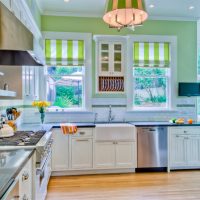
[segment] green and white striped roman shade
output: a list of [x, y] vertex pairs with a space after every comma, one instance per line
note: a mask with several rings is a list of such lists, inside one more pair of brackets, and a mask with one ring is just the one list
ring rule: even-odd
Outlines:
[[134, 67], [170, 67], [171, 54], [170, 53], [170, 43], [166, 42], [162, 43], [140, 42], [134, 42], [133, 47], [133, 59]]
[[82, 40], [54, 40], [46, 39], [45, 42], [45, 50], [46, 64], [52, 66], [80, 66], [84, 65], [85, 59], [85, 48], [84, 41]]

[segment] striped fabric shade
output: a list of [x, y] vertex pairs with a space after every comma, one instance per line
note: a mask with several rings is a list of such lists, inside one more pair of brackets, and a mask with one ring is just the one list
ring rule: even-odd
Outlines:
[[46, 39], [45, 42], [45, 50], [46, 64], [52, 66], [80, 66], [84, 65], [85, 59], [85, 48], [84, 41], [82, 40], [54, 40]]
[[169, 67], [170, 65], [171, 56], [170, 53], [170, 44], [166, 42], [167, 43], [151, 43], [147, 42], [143, 43], [139, 42], [134, 42], [133, 49], [133, 59], [134, 67]]
[[105, 15], [103, 17], [104, 22], [108, 24], [112, 28], [116, 28], [120, 29], [126, 27], [132, 27], [136, 26], [144, 24], [142, 23], [147, 20], [148, 16], [147, 12], [145, 10], [144, 0], [107, 0], [107, 3]]
[[132, 8], [136, 9], [145, 10], [145, 6], [144, 1], [140, 0], [108, 0], [107, 6], [106, 9], [107, 9], [106, 12], [113, 11], [111, 10], [117, 9]]

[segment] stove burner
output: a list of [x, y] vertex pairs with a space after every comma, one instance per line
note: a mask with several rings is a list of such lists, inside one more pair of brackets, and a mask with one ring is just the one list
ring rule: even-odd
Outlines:
[[36, 145], [46, 132], [47, 131], [42, 130], [40, 131], [35, 132], [31, 131], [19, 131], [15, 132], [14, 136], [6, 138], [0, 138], [0, 146], [27, 146]]

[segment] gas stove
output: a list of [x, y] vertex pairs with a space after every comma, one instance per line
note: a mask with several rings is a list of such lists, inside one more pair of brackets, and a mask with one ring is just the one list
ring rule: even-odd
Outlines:
[[45, 134], [47, 132], [43, 130], [41, 130], [36, 132], [30, 131], [19, 131], [15, 132], [14, 136], [13, 136], [6, 138], [0, 138], [0, 146], [35, 146]]

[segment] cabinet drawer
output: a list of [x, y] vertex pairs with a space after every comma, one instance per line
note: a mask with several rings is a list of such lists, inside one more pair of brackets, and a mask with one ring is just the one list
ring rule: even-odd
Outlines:
[[200, 131], [199, 127], [178, 127], [176, 128], [172, 128], [170, 129], [170, 133], [175, 134], [185, 135], [186, 134], [199, 134], [200, 136]]
[[75, 137], [92, 137], [93, 135], [93, 128], [78, 128], [77, 133], [71, 136], [74, 138]]

